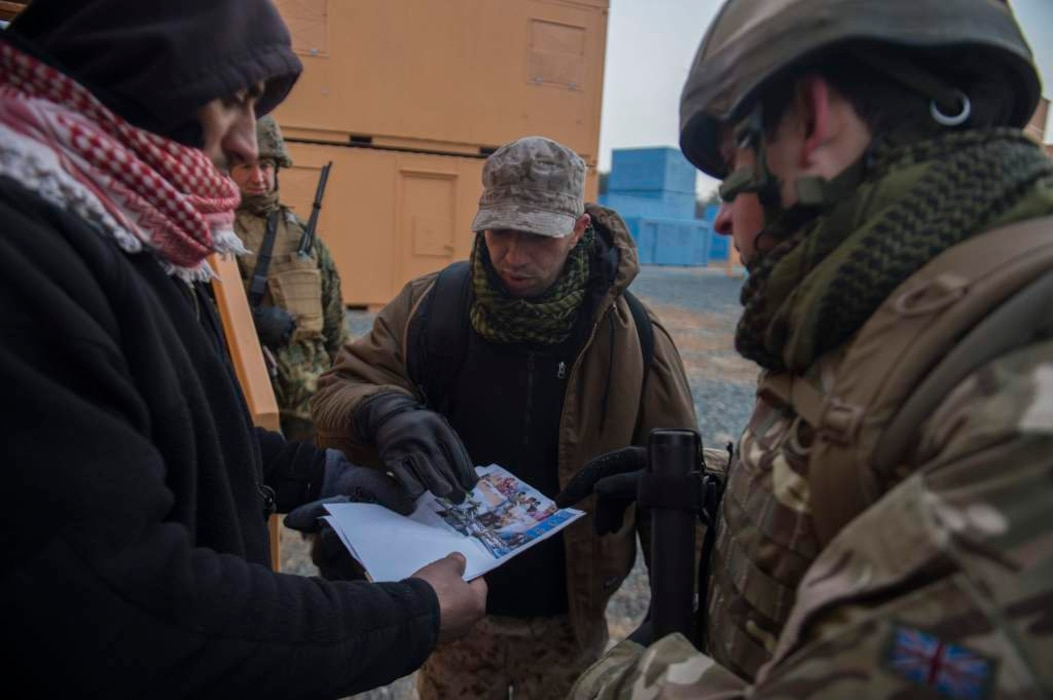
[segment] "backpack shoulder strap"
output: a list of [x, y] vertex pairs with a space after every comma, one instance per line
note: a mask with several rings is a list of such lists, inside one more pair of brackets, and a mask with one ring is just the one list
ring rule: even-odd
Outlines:
[[406, 363], [410, 379], [417, 385], [424, 395], [426, 403], [433, 409], [443, 412], [459, 376], [467, 344], [471, 298], [471, 279], [469, 261], [457, 261], [446, 267], [438, 274], [425, 303], [420, 304], [411, 320], [407, 335], [407, 352]]
[[879, 499], [884, 491], [912, 472], [911, 459], [921, 425], [957, 384], [988, 362], [1053, 330], [1053, 308], [1048, 304], [1053, 283], [1053, 216], [998, 228], [954, 246], [902, 283], [860, 329], [835, 372], [828, 392], [798, 413], [817, 430], [809, 461], [809, 479], [816, 531], [823, 544], [833, 538], [841, 528]]
[[[441, 412], [458, 379], [467, 344], [471, 295], [470, 267], [468, 261], [459, 261], [450, 265], [439, 273], [425, 303], [419, 304], [407, 332], [407, 352], [406, 363], [410, 378], [421, 390], [428, 404]], [[628, 290], [624, 295], [634, 321], [642, 350], [645, 378], [654, 356], [654, 332], [652, 322], [642, 302]]]
[[641, 301], [627, 289], [623, 294], [631, 312], [638, 334], [643, 356], [645, 377], [654, 356], [654, 332], [650, 317]]

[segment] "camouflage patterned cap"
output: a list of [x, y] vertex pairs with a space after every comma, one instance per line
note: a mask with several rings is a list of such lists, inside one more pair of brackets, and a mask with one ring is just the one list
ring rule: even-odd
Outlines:
[[472, 227], [475, 232], [487, 230], [514, 230], [552, 237], [565, 237], [571, 233], [577, 220], [584, 212], [585, 163], [582, 158], [565, 146], [544, 137], [530, 136], [506, 144], [489, 156], [483, 168], [482, 180], [484, 189]]
[[268, 158], [273, 159], [279, 167], [287, 168], [292, 167], [293, 162], [287, 151], [281, 131], [274, 117], [270, 115], [266, 115], [257, 119], [257, 133], [258, 155], [259, 159]]

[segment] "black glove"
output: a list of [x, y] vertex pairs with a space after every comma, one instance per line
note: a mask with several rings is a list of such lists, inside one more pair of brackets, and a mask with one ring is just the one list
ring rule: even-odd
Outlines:
[[332, 580], [356, 580], [365, 578], [365, 572], [350, 554], [334, 529], [322, 519], [327, 513], [325, 505], [331, 503], [375, 503], [406, 516], [414, 510], [414, 503], [398, 483], [382, 472], [350, 463], [339, 450], [328, 449], [326, 459], [322, 488], [318, 499], [291, 510], [283, 520], [285, 526], [312, 537], [311, 558], [323, 577]]
[[296, 327], [295, 321], [289, 313], [280, 307], [270, 306], [257, 306], [252, 308], [252, 314], [258, 337], [262, 345], [275, 350], [288, 344]]
[[284, 519], [284, 525], [303, 533], [316, 533], [323, 522], [318, 520], [328, 514], [324, 506], [328, 503], [375, 503], [406, 516], [414, 510], [414, 502], [398, 483], [380, 471], [351, 464], [339, 450], [328, 449], [326, 453], [323, 482], [318, 499], [291, 510]]
[[621, 529], [625, 510], [637, 499], [637, 484], [648, 463], [648, 448], [641, 446], [630, 446], [597, 456], [588, 462], [570, 481], [555, 499], [558, 508], [570, 507], [595, 493], [597, 497], [594, 526], [596, 533], [600, 535], [614, 533]]
[[473, 464], [461, 440], [445, 418], [436, 412], [429, 410], [410, 396], [395, 391], [378, 395], [366, 401], [355, 413], [355, 425], [361, 439], [374, 444], [381, 460], [402, 484], [412, 498], [417, 498], [426, 490], [459, 504], [478, 481]]

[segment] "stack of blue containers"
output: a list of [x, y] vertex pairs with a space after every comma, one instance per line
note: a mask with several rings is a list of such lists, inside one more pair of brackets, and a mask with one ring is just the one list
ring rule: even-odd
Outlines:
[[677, 149], [666, 147], [613, 150], [607, 194], [600, 196], [600, 203], [618, 211], [625, 220], [637, 244], [640, 264], [689, 266], [704, 266], [709, 263], [713, 221], [695, 218], [696, 196], [696, 171]]
[[718, 235], [713, 227], [719, 208], [719, 204], [711, 204], [705, 208], [702, 214], [702, 220], [710, 227], [709, 262], [723, 262], [728, 261], [730, 241], [730, 236]]

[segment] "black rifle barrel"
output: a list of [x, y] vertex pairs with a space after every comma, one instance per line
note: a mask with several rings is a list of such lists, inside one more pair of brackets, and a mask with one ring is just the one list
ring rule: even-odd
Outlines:
[[314, 242], [316, 228], [330, 170], [332, 166], [332, 160], [322, 168], [314, 200], [312, 204], [312, 211], [307, 226], [301, 239], [298, 249], [299, 255], [304, 256], [309, 255]]
[[[651, 570], [652, 620], [655, 641], [673, 632], [680, 632], [690, 639], [693, 633], [695, 528], [696, 514], [685, 510], [654, 506], [652, 512]], [[653, 430], [650, 436], [648, 470], [657, 476], [684, 476], [697, 469], [701, 440], [696, 432], [688, 430]]]

